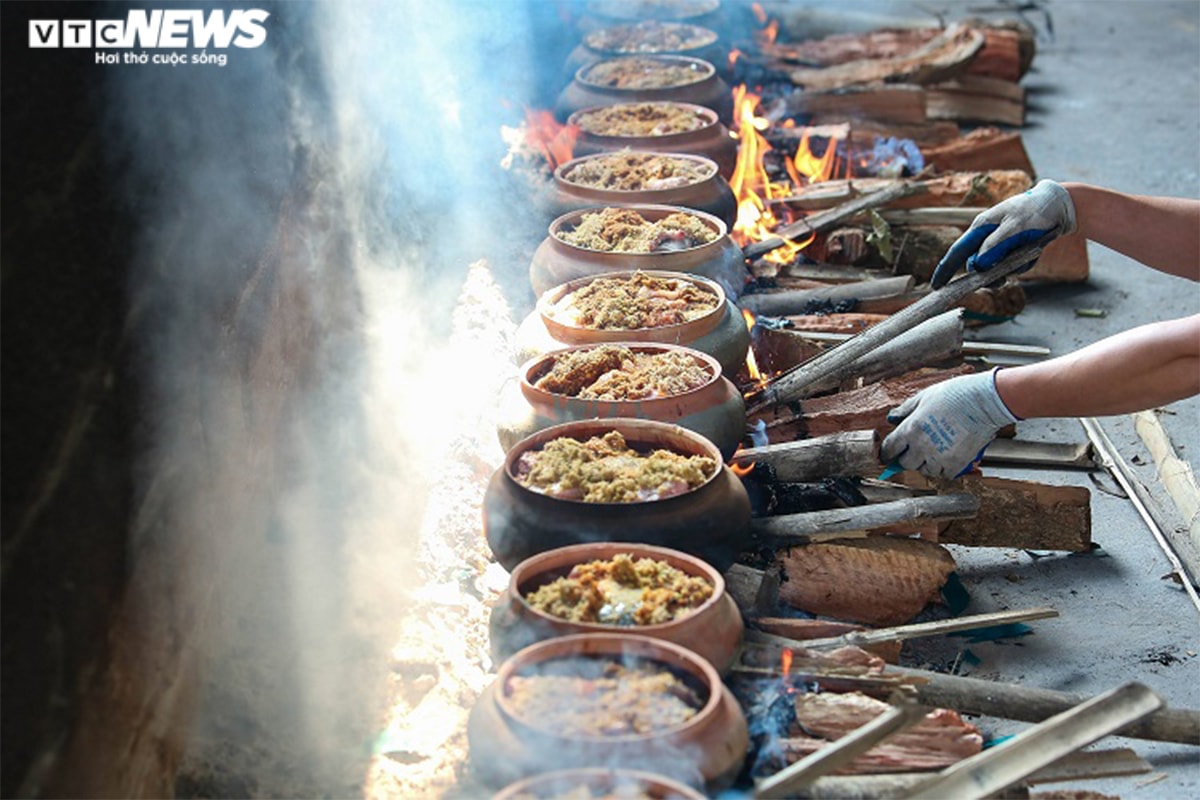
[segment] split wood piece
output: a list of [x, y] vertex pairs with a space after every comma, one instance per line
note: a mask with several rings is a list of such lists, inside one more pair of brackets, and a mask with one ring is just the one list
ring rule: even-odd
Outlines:
[[[849, 632], [820, 639], [798, 639], [806, 649], [822, 649], [849, 646], [867, 648], [872, 645], [888, 642], [899, 642], [907, 640], [996, 626], [1059, 617], [1057, 610], [1050, 607], [1039, 607], [1030, 609], [1012, 610], [973, 615], [931, 622], [917, 623], [888, 628]], [[762, 626], [764, 621], [760, 620], [757, 625]], [[771, 631], [784, 635], [778, 631]]]
[[[928, 775], [921, 773], [887, 773], [866, 775], [839, 775], [822, 777], [810, 784], [797, 796], [812, 800], [884, 800], [892, 798], [928, 780]], [[1025, 800], [1030, 796], [1022, 786], [1019, 790], [1010, 790], [995, 795], [992, 800]]]
[[929, 603], [940, 601], [939, 590], [956, 567], [953, 557], [942, 547], [925, 541], [887, 536], [873, 536], [869, 538], [810, 544], [791, 548], [776, 555], [784, 576], [779, 592], [781, 601], [808, 613], [871, 625], [895, 625], [909, 621]]
[[[965, 312], [964, 323], [975, 327], [1009, 320], [1020, 314], [1027, 305], [1027, 296], [1020, 283], [1009, 279], [999, 286], [981, 288], [960, 299], [956, 306]], [[888, 297], [868, 298], [859, 303], [858, 307], [863, 313], [894, 314], [914, 304], [932, 292], [931, 288], [927, 286], [905, 294]]]
[[860, 304], [863, 300], [882, 297], [896, 297], [911, 291], [915, 281], [911, 276], [903, 275], [821, 288], [747, 294], [741, 297], [738, 304], [741, 308], [757, 315], [776, 316], [805, 313], [812, 308], [827, 304], [836, 304], [846, 302]]
[[1007, 131], [991, 126], [975, 128], [961, 137], [927, 145], [919, 144], [926, 165], [931, 166], [939, 172], [961, 172], [970, 173], [995, 170], [1007, 170], [1020, 171], [1031, 179], [1037, 175], [1019, 132]]
[[1025, 122], [1025, 88], [1019, 84], [993, 78], [964, 75], [956, 79], [926, 87], [927, 116], [931, 119], [944, 119], [966, 122], [992, 123], [1020, 127]]
[[1200, 549], [1200, 493], [1190, 464], [1177, 456], [1165, 429], [1154, 411], [1143, 411], [1132, 415], [1137, 433], [1149, 450], [1155, 462], [1157, 475], [1185, 522], [1193, 544]]
[[982, 464], [986, 466], [999, 464], [1035, 467], [1094, 469], [1098, 466], [1094, 458], [1090, 443], [1043, 442], [1015, 439], [996, 439], [988, 446], [984, 453]]
[[773, 238], [751, 244], [744, 249], [745, 258], [753, 259], [784, 245], [784, 240], [803, 240], [815, 234], [832, 229], [845, 220], [866, 210], [884, 205], [898, 198], [920, 194], [926, 191], [925, 182], [912, 180], [896, 183], [866, 195], [855, 198], [835, 207], [812, 215], [777, 229]]
[[[968, 67], [966, 74], [1000, 79], [1015, 83], [1023, 77], [1026, 67], [1022, 57], [1023, 37], [1019, 30], [988, 26], [978, 28], [985, 37], [985, 42], [983, 47]], [[1032, 42], [1032, 32], [1025, 30], [1025, 33]]]
[[767, 375], [781, 373], [819, 354], [826, 347], [820, 343], [811, 339], [802, 338], [793, 331], [769, 328], [756, 324], [751, 331], [751, 346], [757, 366], [762, 374]]
[[1111, 749], [1076, 752], [1063, 757], [1038, 770], [1025, 778], [1023, 782], [1032, 785], [1057, 782], [1126, 776], [1147, 773], [1153, 770], [1151, 765], [1129, 748], [1113, 748]]
[[[1043, 346], [1001, 342], [969, 341], [963, 340], [962, 353], [969, 356], [1017, 356], [1031, 358], [1041, 358], [1051, 354], [1051, 350]], [[799, 327], [788, 327], [784, 332], [792, 333], [805, 340], [816, 342], [839, 343], [849, 338], [852, 333], [846, 333], [816, 330]], [[886, 315], [859, 315], [865, 317], [866, 324], [859, 326], [861, 330], [887, 318]], [[857, 315], [841, 315], [853, 318]], [[1087, 448], [1084, 443], [1077, 446]], [[835, 318], [840, 315], [828, 315]], [[1038, 443], [1026, 442], [1030, 445]], [[788, 317], [789, 321], [796, 318]]]
[[925, 84], [934, 84], [962, 77], [968, 66], [984, 46], [985, 38], [981, 32], [962, 24], [953, 24], [911, 53], [888, 58], [874, 58], [848, 62], [820, 68], [797, 68], [788, 72], [792, 82], [810, 92], [827, 91], [881, 82]]
[[807, 397], [813, 385], [818, 384], [826, 375], [839, 369], [909, 329], [954, 307], [964, 297], [988, 284], [1007, 276], [1024, 265], [1038, 252], [1043, 241], [1028, 249], [1011, 254], [986, 273], [971, 273], [957, 279], [874, 327], [852, 338], [771, 382], [748, 408], [748, 413], [752, 414], [772, 405]]
[[857, 729], [787, 767], [772, 777], [757, 783], [754, 792], [754, 798], [778, 798], [790, 796], [798, 790], [820, 777], [847, 765], [885, 739], [922, 721], [927, 711], [921, 706], [902, 699]]
[[887, 420], [887, 413], [924, 388], [957, 376], [975, 372], [970, 365], [962, 365], [951, 369], [922, 369], [879, 381], [860, 388], [765, 408], [749, 416], [751, 424], [761, 419], [766, 423], [765, 433], [769, 442], [775, 443], [819, 436], [846, 430], [874, 430], [881, 440], [895, 428]]
[[[961, 136], [960, 126], [952, 121], [941, 120], [912, 122], [884, 121], [856, 116], [850, 132], [850, 144], [856, 150], [871, 150], [877, 138], [893, 137], [912, 140], [919, 148], [934, 147], [951, 142]], [[809, 116], [809, 125], [825, 125], [835, 123], [846, 116], [837, 117], [830, 115], [819, 113]], [[772, 131], [768, 136], [769, 140], [775, 138], [779, 131]]]
[[[757, 628], [766, 632], [803, 642], [812, 641], [825, 641], [848, 633], [881, 630], [838, 621], [787, 617], [759, 617], [753, 621]], [[867, 652], [877, 656], [887, 663], [897, 664], [904, 642], [897, 640], [869, 644], [857, 645]]]
[[751, 618], [771, 615], [777, 611], [780, 578], [778, 570], [761, 570], [735, 563], [724, 575], [727, 590], [744, 617]]
[[[910, 668], [885, 666], [882, 674], [910, 682], [917, 701], [927, 706], [951, 708], [962, 714], [987, 716], [1025, 722], [1038, 723], [1084, 702], [1086, 697], [1066, 692]], [[800, 642], [750, 629], [744, 632], [742, 649], [737, 656], [741, 664], [779, 664], [779, 651], [786, 648], [805, 655], [804, 669], [794, 667], [793, 672], [802, 671], [806, 678], [821, 673], [823, 664], [835, 664], [848, 661], [855, 648], [843, 648], [829, 653], [825, 661], [817, 651], [806, 650]], [[1163, 708], [1141, 721], [1124, 727], [1115, 735], [1138, 739], [1200, 746], [1200, 710]], [[861, 652], [860, 659], [869, 658], [869, 654]]]
[[841, 432], [815, 438], [739, 450], [734, 454], [733, 463], [744, 467], [756, 463], [768, 464], [773, 469], [776, 480], [783, 482], [815, 482], [830, 477], [864, 475], [879, 469], [878, 452], [878, 438], [873, 430]]
[[936, 536], [936, 542], [978, 547], [997, 547], [1080, 552], [1091, 549], [1091, 492], [1085, 486], [1058, 486], [1029, 481], [968, 474], [958, 480], [940, 483], [944, 491], [967, 492], [979, 499], [979, 510], [969, 522], [950, 522], [940, 527]]
[[861, 281], [872, 280], [882, 277], [889, 277], [890, 273], [883, 269], [855, 267], [837, 264], [819, 263], [815, 264], [793, 264], [782, 267], [777, 274], [777, 279], [785, 279], [789, 278], [819, 280], [829, 283], [851, 283]]
[[947, 797], [966, 798], [984, 798], [1015, 783], [1048, 764], [1162, 708], [1163, 700], [1146, 686], [1136, 682], [1130, 682], [1051, 718], [999, 745], [948, 768], [939, 775], [909, 793], [908, 798], [932, 800]]
[[877, 530], [885, 531], [891, 526], [917, 521], [938, 522], [973, 518], [980, 509], [980, 500], [976, 495], [967, 493], [906, 498], [884, 503], [759, 518], [752, 521], [752, 530], [758, 535], [772, 539], [781, 544], [806, 544], [838, 537], [847, 533]]
[[907, 84], [887, 84], [846, 88], [838, 91], [820, 92], [795, 92], [787, 98], [787, 113], [792, 116], [808, 116], [834, 120], [857, 119], [870, 119], [882, 122], [906, 124], [925, 123], [929, 119], [926, 112], [926, 93], [924, 87]]
[[[815, 333], [833, 333], [848, 336], [862, 331], [887, 318], [886, 314], [835, 313], [820, 315], [788, 315], [787, 319], [790, 324], [784, 332], [792, 334]], [[794, 361], [789, 367], [800, 362]]]
[[[1030, 188], [1033, 184], [1030, 174], [1020, 169], [987, 169], [979, 171], [950, 171], [924, 180], [926, 191], [918, 195], [897, 198], [879, 207], [886, 218], [889, 211], [926, 207], [952, 210], [963, 207], [986, 208]], [[903, 179], [869, 178], [857, 178], [849, 180], [825, 181], [797, 189], [793, 195], [776, 199], [771, 202], [809, 211], [823, 210], [851, 200], [855, 197], [878, 191], [903, 181]], [[968, 226], [974, 215], [967, 219]]]
[[1022, 281], [1038, 281], [1048, 283], [1077, 283], [1086, 281], [1090, 274], [1090, 262], [1086, 238], [1079, 233], [1060, 237], [1049, 244], [1032, 269], [1016, 277]]

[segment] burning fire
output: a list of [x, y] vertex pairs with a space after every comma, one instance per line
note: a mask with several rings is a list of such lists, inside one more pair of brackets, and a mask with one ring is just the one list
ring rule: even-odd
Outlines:
[[755, 34], [755, 38], [758, 44], [773, 44], [777, 39], [779, 27], [779, 19], [771, 19], [760, 3], [752, 3], [751, 9], [758, 23], [762, 27]]
[[[758, 367], [752, 344], [747, 350], [746, 366], [749, 377], [756, 383], [755, 389], [759, 388], [767, 382]], [[756, 321], [755, 315], [749, 310], [743, 309], [742, 312], [748, 330], [752, 332]]]
[[790, 674], [793, 658], [793, 654], [792, 650], [788, 648], [783, 648], [781, 655], [781, 670], [786, 680], [786, 676]]
[[556, 121], [552, 112], [544, 110], [525, 109], [525, 119], [519, 128], [501, 127], [501, 137], [509, 147], [509, 152], [501, 166], [508, 168], [521, 149], [530, 149], [540, 154], [545, 160], [551, 171], [572, 158], [576, 141], [580, 132], [577, 126], [560, 124]]

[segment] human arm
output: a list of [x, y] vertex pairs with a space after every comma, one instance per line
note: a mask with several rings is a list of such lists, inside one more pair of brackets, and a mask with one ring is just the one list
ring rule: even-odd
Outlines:
[[935, 477], [954, 477], [971, 468], [1001, 428], [1022, 418], [1104, 416], [1151, 408], [1200, 393], [1200, 314], [1187, 318], [1149, 324], [1106, 339], [1072, 353], [1048, 361], [954, 378], [920, 392], [889, 414], [888, 420], [898, 426], [881, 444], [881, 459]]

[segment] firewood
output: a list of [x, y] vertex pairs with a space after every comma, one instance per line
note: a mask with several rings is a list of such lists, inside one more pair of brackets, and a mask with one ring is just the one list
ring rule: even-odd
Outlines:
[[1001, 124], [1019, 127], [1024, 124], [1025, 110], [1025, 90], [1021, 85], [1000, 79], [967, 75], [963, 75], [956, 79], [925, 87], [927, 118]]
[[826, 91], [879, 82], [926, 84], [943, 82], [963, 75], [971, 61], [984, 46], [985, 38], [981, 31], [959, 24], [954, 24], [917, 49], [909, 53], [887, 58], [870, 58], [842, 63], [820, 68], [797, 68], [788, 72], [792, 82], [810, 92]]
[[866, 475], [878, 467], [878, 440], [873, 430], [839, 432], [820, 437], [759, 447], [741, 449], [734, 455], [733, 463], [744, 466], [754, 463], [766, 464], [773, 468], [776, 480], [783, 482], [814, 482], [829, 477]]
[[[925, 191], [916, 195], [896, 198], [878, 207], [887, 210], [927, 207], [953, 209], [972, 207], [981, 210], [1028, 189], [1034, 184], [1028, 173], [1019, 169], [993, 169], [982, 171], [956, 171], [923, 180]], [[797, 189], [793, 195], [772, 201], [796, 208], [815, 211], [846, 202], [856, 196], [877, 191], [905, 179], [875, 179], [827, 181]], [[973, 218], [973, 213], [962, 225], [969, 225]], [[961, 218], [955, 218], [956, 225]]]
[[1098, 467], [1093, 450], [1089, 443], [1044, 442], [1014, 439], [997, 439], [990, 444], [984, 454], [982, 465], [1004, 464], [1027, 467], [1040, 466], [1061, 469], [1077, 468], [1090, 470]]
[[761, 570], [735, 563], [723, 576], [726, 583], [726, 589], [745, 618], [753, 618], [772, 614], [776, 612], [778, 602], [779, 570]]
[[860, 332], [886, 319], [888, 315], [884, 314], [840, 313], [819, 315], [788, 315], [787, 319], [790, 325], [783, 333], [834, 333], [850, 335]]
[[1016, 277], [1024, 281], [1039, 281], [1051, 283], [1074, 283], [1087, 281], [1090, 273], [1090, 264], [1086, 238], [1077, 233], [1060, 237], [1049, 244], [1033, 269]]
[[939, 29], [932, 27], [918, 28], [882, 28], [863, 33], [835, 34], [818, 39], [796, 42], [782, 43], [778, 42], [759, 45], [763, 54], [771, 59], [824, 66], [830, 66], [860, 60], [894, 58], [910, 54], [928, 43], [938, 35]]
[[859, 389], [841, 392], [825, 397], [811, 398], [776, 407], [772, 412], [765, 408], [752, 415], [750, 420], [763, 419], [766, 423], [766, 433], [770, 442], [778, 442], [828, 434], [843, 430], [874, 430], [881, 438], [894, 429], [886, 420], [887, 413], [908, 398], [922, 389], [944, 380], [973, 371], [971, 367], [964, 365], [950, 369], [922, 369], [894, 378], [882, 380]]
[[[872, 629], [860, 625], [830, 620], [775, 617], [761, 617], [755, 620], [756, 627], [769, 633], [801, 641], [829, 639], [849, 633], [862, 632], [870, 632]], [[899, 640], [859, 645], [865, 650], [892, 664], [898, 663], [903, 643]]]
[[1026, 778], [1025, 782], [1032, 785], [1064, 781], [1123, 776], [1148, 773], [1153, 770], [1151, 765], [1129, 748], [1113, 748], [1111, 749], [1077, 752], [1063, 757], [1034, 772]]
[[940, 600], [939, 590], [955, 567], [954, 559], [945, 549], [929, 542], [884, 536], [876, 536], [865, 539], [813, 544], [792, 548], [776, 556], [786, 578], [780, 585], [780, 599], [791, 606], [810, 613], [873, 625], [893, 625], [909, 621], [929, 603]]
[[898, 525], [917, 521], [936, 522], [972, 518], [979, 508], [979, 501], [973, 494], [963, 493], [956, 495], [945, 495], [914, 497], [882, 503], [819, 511], [761, 517], [752, 521], [752, 530], [757, 536], [785, 543], [806, 543], [845, 535], [857, 532], [888, 531]]
[[771, 292], [761, 292], [743, 295], [738, 302], [740, 307], [757, 315], [779, 316], [804, 313], [810, 309], [829, 304], [860, 302], [865, 299], [898, 296], [913, 289], [914, 281], [911, 276], [895, 276], [850, 284], [843, 284], [816, 289], [802, 289]]
[[993, 27], [979, 28], [986, 39], [983, 47], [967, 68], [966, 74], [994, 78], [1013, 82], [1017, 82], [1024, 75], [1021, 48], [1021, 34], [1016, 30]]
[[[980, 289], [960, 299], [956, 306], [966, 312], [963, 323], [972, 327], [1006, 321], [1017, 316], [1026, 307], [1027, 297], [1021, 283], [1010, 280], [996, 287]], [[893, 314], [917, 302], [933, 291], [927, 285], [903, 295], [868, 299], [859, 304], [865, 313]]]
[[[973, 474], [951, 481], [936, 481], [942, 491], [969, 492], [980, 500], [979, 512], [969, 521], [950, 522], [940, 527], [935, 538], [937, 542], [979, 547], [998, 547], [1077, 552], [1088, 551], [1091, 546], [1091, 498], [1089, 488], [1080, 486], [1058, 486], [1029, 481], [985, 476]], [[919, 479], [907, 477], [905, 482]]]
[[927, 145], [919, 145], [926, 164], [941, 172], [976, 172], [988, 170], [1007, 170], [1023, 172], [1031, 178], [1036, 174], [1020, 133], [1016, 131], [1002, 131], [998, 127], [978, 127], [960, 138]]
[[[1008, 624], [1057, 617], [1059, 612], [1049, 607], [1011, 610], [957, 617], [929, 622], [915, 623], [887, 628], [844, 632], [822, 638], [805, 638], [778, 630], [772, 632], [798, 639], [806, 648], [815, 650], [848, 646], [855, 646], [870, 650], [873, 645], [885, 643], [898, 643], [906, 640]], [[760, 619], [758, 627], [767, 630]]]
[[907, 84], [878, 85], [850, 87], [838, 91], [820, 92], [794, 92], [787, 100], [787, 114], [792, 115], [839, 120], [852, 119], [866, 119], [904, 124], [925, 123], [928, 119], [926, 111], [926, 92], [923, 87]]
[[1154, 411], [1143, 411], [1133, 414], [1135, 429], [1150, 452], [1156, 465], [1156, 473], [1187, 526], [1192, 542], [1200, 548], [1200, 495], [1191, 466], [1188, 462], [1178, 457], [1167, 433]]

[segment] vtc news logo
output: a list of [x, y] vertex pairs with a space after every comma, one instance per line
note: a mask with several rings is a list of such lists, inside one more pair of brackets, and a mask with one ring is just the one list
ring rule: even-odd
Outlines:
[[210, 11], [172, 9], [168, 10], [131, 10], [125, 19], [93, 20], [29, 20], [29, 48], [227, 48], [231, 46], [242, 48], [256, 48], [264, 43], [267, 33], [263, 24], [271, 13], [261, 9], [231, 10], [227, 16], [224, 10]]

